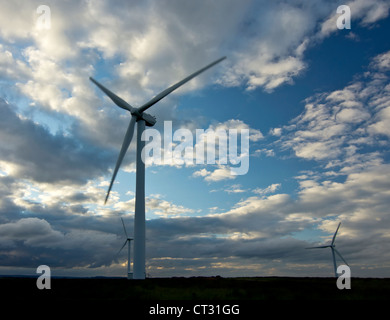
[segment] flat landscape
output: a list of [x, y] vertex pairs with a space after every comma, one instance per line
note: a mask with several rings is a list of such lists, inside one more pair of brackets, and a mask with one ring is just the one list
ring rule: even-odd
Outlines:
[[351, 289], [338, 290], [335, 278], [312, 278], [270, 277], [232, 278], [213, 277], [169, 278], [154, 278], [141, 281], [118, 278], [51, 278], [51, 289], [45, 289], [39, 290], [36, 285], [37, 278], [11, 277], [1, 277], [0, 286], [2, 299], [19, 301], [24, 300], [38, 300], [42, 301], [55, 300], [141, 300], [155, 301], [174, 300], [230, 301], [259, 300], [263, 301], [294, 300], [302, 301], [309, 300], [313, 301], [334, 300], [342, 301], [351, 300], [390, 300], [390, 278], [351, 278]]

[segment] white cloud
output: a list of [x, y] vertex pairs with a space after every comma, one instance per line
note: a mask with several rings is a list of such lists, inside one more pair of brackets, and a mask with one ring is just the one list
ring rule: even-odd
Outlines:
[[323, 160], [326, 168], [334, 168], [338, 165], [344, 172], [353, 169], [360, 170], [365, 166], [367, 167], [381, 163], [379, 149], [369, 153], [360, 153], [365, 146], [380, 148], [388, 144], [387, 138], [390, 134], [387, 124], [390, 119], [390, 94], [388, 86], [387, 61], [388, 52], [373, 58], [368, 71], [364, 75], [366, 81], [354, 81], [343, 89], [320, 95], [306, 99], [305, 111], [293, 121], [293, 125], [283, 127], [286, 133], [280, 140], [284, 148], [291, 148], [297, 157], [306, 159]]
[[[302, 6], [280, 2], [242, 2], [230, 1], [222, 6], [217, 6], [205, 0], [193, 5], [180, 2], [133, 3], [129, 6], [113, 4], [107, 1], [81, 3], [73, 1], [51, 3], [52, 25], [51, 30], [36, 30], [35, 25], [38, 16], [36, 9], [39, 3], [15, 1], [2, 6], [0, 25], [3, 38], [14, 44], [14, 51], [23, 53], [23, 57], [11, 58], [9, 49], [0, 50], [0, 70], [9, 77], [17, 80], [15, 87], [31, 100], [35, 107], [70, 115], [79, 133], [98, 144], [107, 145], [120, 144], [121, 137], [114, 123], [124, 123], [118, 115], [125, 114], [115, 111], [112, 103], [98, 99], [96, 90], [88, 80], [88, 76], [99, 74], [104, 70], [108, 70], [107, 76], [116, 75], [115, 81], [103, 82], [132, 104], [139, 104], [209, 61], [223, 55], [228, 55], [228, 59], [216, 68], [193, 80], [180, 90], [182, 92], [202, 87], [206, 83], [212, 83], [211, 75], [218, 73], [219, 82], [225, 85], [244, 86], [249, 89], [260, 87], [270, 91], [285, 83], [289, 83], [305, 69], [304, 53], [311, 40], [317, 22], [334, 10], [331, 4], [318, 1]], [[373, 22], [385, 17], [377, 12], [387, 12], [383, 1], [370, 1], [369, 6], [358, 0], [358, 11], [367, 14], [367, 21]], [[171, 106], [164, 106], [164, 112], [157, 110], [157, 115], [161, 120], [173, 115]], [[262, 138], [262, 133], [252, 131], [251, 138], [254, 142]], [[18, 68], [2, 67], [2, 59], [8, 64], [10, 58]], [[107, 62], [98, 59], [103, 55]]]
[[235, 184], [233, 185], [232, 185], [228, 188], [224, 190], [226, 192], [230, 194], [231, 193], [244, 193], [246, 192], [245, 188], [244, 190], [240, 184]]
[[0, 34], [2, 38], [14, 40], [24, 39], [29, 37], [32, 33], [35, 26], [36, 18], [38, 16], [36, 13], [36, 9], [39, 5], [35, 5], [33, 1], [26, 2], [18, 0], [20, 1], [1, 1], [0, 24]]
[[342, 122], [359, 123], [370, 118], [370, 114], [367, 111], [355, 108], [347, 108], [342, 110], [336, 115], [337, 119], [341, 121]]
[[[254, 142], [258, 141], [264, 138], [264, 137], [260, 130], [252, 128], [247, 124], [241, 120], [237, 119], [231, 119], [222, 123], [212, 124], [207, 128], [215, 132], [219, 130], [226, 131], [224, 132], [229, 132], [229, 130], [237, 130], [239, 134], [241, 132], [240, 131], [244, 129], [249, 130], [249, 139]], [[207, 138], [207, 131], [204, 137]]]
[[[168, 218], [172, 218], [194, 214], [195, 210], [186, 207], [182, 205], [179, 205], [169, 201], [162, 199], [160, 195], [150, 195], [145, 198], [145, 205], [146, 209], [147, 217], [152, 219], [158, 217]], [[134, 213], [135, 205], [135, 197], [127, 201], [116, 201], [113, 206], [115, 210], [120, 211]]]
[[282, 132], [283, 129], [281, 128], [271, 128], [269, 131], [270, 134], [274, 136], [281, 136]]
[[385, 71], [389, 71], [390, 69], [390, 52], [386, 52], [384, 53], [379, 55], [374, 58], [372, 63], [371, 66], [371, 67], [383, 72]]
[[146, 197], [146, 208], [155, 214], [164, 217], [171, 217], [169, 218], [185, 215], [192, 214], [196, 211], [195, 210], [188, 208], [185, 207], [181, 205], [177, 205], [168, 201], [161, 199], [148, 197], [147, 199]]
[[260, 156], [261, 154], [265, 154], [266, 157], [271, 157], [275, 156], [275, 153], [273, 149], [269, 149], [263, 148], [261, 149], [259, 149], [255, 150], [254, 156]]
[[376, 134], [382, 134], [387, 136], [390, 137], [390, 128], [388, 124], [389, 124], [390, 118], [390, 107], [387, 107], [387, 108], [380, 110], [377, 115], [377, 121], [369, 126], [368, 130], [373, 133]]
[[[387, 17], [390, 6], [387, 1], [377, 0], [352, 0], [343, 4], [350, 7], [351, 13], [351, 24], [358, 23], [364, 26], [372, 24], [382, 19]], [[327, 37], [332, 33], [337, 31], [337, 20], [341, 15], [336, 12], [338, 5], [334, 4], [330, 14], [326, 20], [322, 23], [318, 37]]]
[[260, 195], [265, 195], [271, 193], [275, 193], [281, 186], [281, 184], [279, 183], [275, 184], [272, 184], [269, 186], [263, 189], [259, 188], [256, 188], [253, 192]]
[[22, 80], [26, 78], [26, 77], [30, 75], [30, 71], [27, 66], [24, 62], [20, 60], [15, 58], [11, 51], [7, 50], [0, 42], [0, 71], [3, 80]]
[[224, 180], [228, 180], [235, 179], [237, 175], [233, 175], [230, 168], [225, 166], [219, 166], [218, 168], [213, 170], [214, 171], [208, 171], [208, 170], [204, 168], [194, 172], [193, 175], [195, 177], [203, 177], [205, 181], [210, 182], [215, 182]]
[[[191, 81], [181, 91], [199, 88], [212, 73], [224, 70], [220, 83], [227, 85], [244, 85], [250, 90], [261, 86], [270, 91], [285, 83], [289, 83], [305, 69], [304, 52], [310, 42], [318, 21], [330, 14], [333, 18], [335, 9], [332, 4], [316, 1], [304, 6], [279, 2], [230, 1], [221, 7], [204, 0], [195, 5], [174, 1], [147, 4], [139, 2], [126, 5], [100, 1], [92, 4], [73, 1], [51, 3], [52, 23], [50, 30], [38, 30], [35, 26], [38, 16], [36, 9], [40, 3], [15, 1], [3, 4], [0, 18], [1, 34], [10, 44], [22, 39], [30, 39], [21, 45], [28, 65], [19, 59], [20, 72], [31, 74], [31, 80], [17, 84], [29, 98], [44, 105], [82, 120], [89, 130], [96, 133], [93, 127], [102, 123], [92, 117], [92, 106], [99, 104], [92, 94], [86, 100], [81, 94], [91, 93], [91, 86], [88, 82], [88, 76], [100, 70], [93, 70], [92, 66], [97, 64], [100, 54], [109, 60], [111, 71], [117, 71], [120, 79], [120, 93], [132, 103], [139, 103], [218, 56], [227, 54], [230, 58], [217, 69]], [[388, 3], [379, 1], [350, 1], [354, 14], [366, 24], [373, 23], [385, 17], [388, 10]]]

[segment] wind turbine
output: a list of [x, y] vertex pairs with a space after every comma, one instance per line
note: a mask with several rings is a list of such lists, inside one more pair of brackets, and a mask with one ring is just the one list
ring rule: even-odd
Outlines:
[[342, 259], [344, 263], [348, 266], [348, 264], [344, 258], [343, 258], [339, 252], [335, 247], [335, 241], [337, 233], [341, 224], [341, 221], [338, 225], [338, 226], [335, 233], [334, 234], [330, 245], [327, 245], [314, 247], [305, 248], [308, 249], [327, 248], [331, 248], [332, 253], [333, 261], [335, 275], [336, 279], [338, 276], [337, 272], [336, 259], [335, 253]]
[[131, 267], [131, 242], [133, 239], [134, 238], [130, 238], [127, 233], [123, 219], [121, 218], [122, 223], [126, 237], [126, 239], [123, 245], [119, 251], [118, 250], [118, 255], [126, 245], [127, 243], [128, 247], [128, 258], [127, 269], [128, 279], [132, 279], [133, 277], [130, 269]]
[[117, 106], [130, 112], [131, 116], [130, 122], [122, 144], [105, 200], [105, 204], [107, 202], [112, 186], [120, 166], [133, 137], [135, 124], [137, 121], [137, 139], [136, 162], [136, 184], [135, 207], [134, 234], [134, 279], [145, 279], [145, 165], [142, 160], [141, 153], [145, 145], [141, 138], [143, 132], [146, 126], [153, 126], [156, 122], [156, 118], [144, 112], [149, 108], [178, 88], [201, 73], [225, 59], [227, 57], [222, 57], [190, 75], [184, 79], [166, 89], [138, 108], [132, 106], [109, 90], [97, 81], [91, 77], [89, 79], [101, 89]]

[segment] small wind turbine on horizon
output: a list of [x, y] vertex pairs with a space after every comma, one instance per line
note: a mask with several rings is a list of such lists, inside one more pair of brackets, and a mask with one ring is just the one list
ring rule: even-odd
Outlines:
[[123, 245], [119, 251], [118, 251], [117, 255], [119, 255], [119, 254], [126, 245], [128, 245], [128, 251], [127, 268], [127, 277], [128, 279], [132, 279], [133, 278], [133, 274], [131, 272], [131, 242], [133, 239], [134, 238], [130, 238], [127, 233], [123, 219], [121, 218], [122, 223], [125, 235], [126, 235], [126, 239]]
[[336, 279], [338, 276], [337, 271], [336, 258], [335, 253], [342, 259], [344, 263], [348, 266], [348, 264], [344, 258], [343, 258], [339, 252], [335, 247], [335, 242], [336, 236], [341, 224], [341, 222], [340, 222], [334, 234], [330, 245], [319, 246], [313, 247], [309, 247], [305, 249], [312, 249], [327, 248], [331, 248], [332, 253], [333, 261], [335, 275]]
[[131, 116], [130, 122], [126, 133], [122, 145], [105, 199], [105, 203], [107, 202], [109, 195], [119, 168], [131, 142], [134, 132], [135, 124], [137, 121], [137, 139], [136, 162], [136, 184], [135, 207], [134, 232], [134, 263], [133, 267], [134, 275], [134, 279], [145, 279], [145, 163], [143, 162], [141, 153], [146, 143], [141, 139], [145, 126], [153, 126], [156, 122], [156, 118], [144, 112], [149, 108], [175, 90], [201, 73], [225, 59], [227, 57], [222, 57], [190, 75], [182, 80], [163, 91], [149, 101], [138, 108], [132, 106], [109, 90], [101, 84], [91, 77], [89, 79], [103, 91], [117, 106], [130, 112]]

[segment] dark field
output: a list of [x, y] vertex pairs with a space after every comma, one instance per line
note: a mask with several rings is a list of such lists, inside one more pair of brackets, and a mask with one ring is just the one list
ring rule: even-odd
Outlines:
[[1, 298], [9, 300], [38, 300], [42, 301], [55, 300], [146, 300], [154, 301], [173, 300], [233, 301], [246, 300], [266, 300], [270, 301], [285, 300], [313, 301], [334, 300], [390, 300], [390, 279], [362, 278], [351, 278], [351, 289], [338, 290], [335, 278], [300, 278], [278, 277], [234, 278], [208, 277], [178, 278], [157, 278], [142, 280], [136, 280], [101, 278], [51, 278], [51, 289], [39, 290], [36, 285], [36, 278], [0, 277]]
[[0, 278], [0, 305], [3, 311], [9, 310], [13, 316], [24, 315], [31, 317], [37, 316], [50, 319], [62, 318], [67, 319], [114, 317], [126, 317], [132, 319], [265, 319], [273, 318], [280, 319], [289, 319], [297, 316], [301, 319], [336, 318], [352, 319], [362, 315], [369, 315], [369, 319], [381, 318], [388, 313], [388, 304], [390, 300], [390, 279], [358, 278], [351, 278], [351, 289], [338, 290], [335, 278], [300, 278], [276, 277], [232, 278], [210, 277], [176, 278], [157, 278], [142, 280], [134, 280], [106, 278], [51, 278], [51, 289], [39, 290], [36, 285], [37, 278]]

